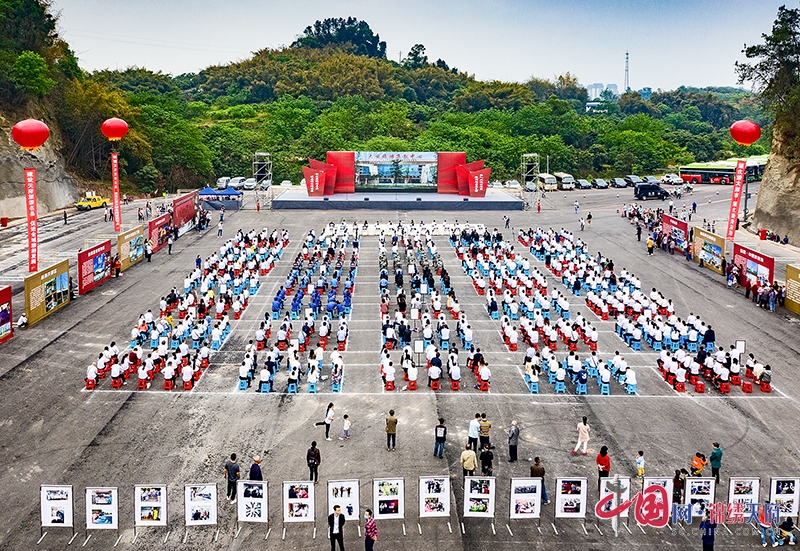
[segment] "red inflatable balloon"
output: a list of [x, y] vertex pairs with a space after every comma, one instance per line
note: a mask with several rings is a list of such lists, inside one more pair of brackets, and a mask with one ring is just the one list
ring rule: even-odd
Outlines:
[[128, 130], [128, 125], [124, 120], [117, 118], [110, 118], [103, 122], [101, 129], [102, 133], [111, 141], [115, 141], [119, 140], [127, 134]]
[[17, 123], [12, 129], [12, 138], [23, 150], [35, 150], [45, 143], [49, 136], [50, 132], [48, 126], [41, 121], [33, 119], [27, 119]]
[[747, 120], [741, 120], [736, 122], [731, 126], [730, 131], [732, 138], [741, 145], [749, 146], [758, 140], [761, 135], [761, 130], [759, 126], [751, 121]]

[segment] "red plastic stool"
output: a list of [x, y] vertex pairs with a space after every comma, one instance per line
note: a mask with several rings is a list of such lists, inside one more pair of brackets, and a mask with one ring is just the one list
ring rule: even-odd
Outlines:
[[481, 381], [480, 384], [479, 388], [481, 392], [488, 392], [489, 390], [489, 382], [487, 381]]
[[417, 390], [417, 381], [409, 381], [408, 385], [408, 389], [409, 391], [413, 391]]
[[676, 382], [675, 385], [675, 390], [678, 392], [684, 392], [686, 391], [685, 384], [684, 382]]
[[735, 386], [740, 386], [741, 384], [741, 379], [740, 375], [732, 375], [731, 378], [730, 384], [734, 385]]
[[119, 377], [117, 378], [113, 378], [111, 388], [114, 389], [121, 389], [122, 387], [122, 379], [123, 378]]
[[191, 391], [193, 387], [193, 381], [191, 380], [187, 381], [184, 381], [183, 384], [183, 391]]
[[728, 382], [722, 382], [720, 385], [719, 390], [721, 394], [730, 394], [730, 383]]
[[750, 381], [743, 381], [741, 387], [742, 385], [742, 392], [745, 393], [752, 393], [753, 388], [752, 387], [752, 382]]
[[768, 382], [761, 382], [760, 387], [761, 391], [765, 393], [771, 393], [771, 384]]
[[460, 381], [456, 380], [452, 380], [451, 383], [451, 391], [460, 391]]
[[85, 382], [85, 389], [88, 390], [94, 390], [95, 388], [95, 380], [93, 379], [89, 379], [87, 378]]
[[389, 392], [391, 391], [395, 391], [395, 386], [393, 381], [387, 381], [385, 385], [385, 391]]
[[438, 379], [434, 379], [431, 383], [431, 390], [436, 391], [440, 390], [440, 383]]
[[705, 385], [703, 381], [698, 381], [695, 385], [695, 392], [698, 393], [704, 393], [705, 389]]
[[338, 351], [345, 351], [346, 347], [346, 341], [339, 341], [337, 347]]
[[163, 390], [168, 391], [169, 391], [173, 390], [174, 386], [174, 384], [173, 380], [169, 379], [165, 379], [164, 381]]
[[137, 390], [145, 390], [147, 389], [148, 381], [147, 379], [138, 379], [137, 388]]

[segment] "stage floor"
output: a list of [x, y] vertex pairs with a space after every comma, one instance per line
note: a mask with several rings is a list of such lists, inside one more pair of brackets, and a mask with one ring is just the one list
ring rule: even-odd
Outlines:
[[420, 193], [365, 193], [343, 194], [321, 197], [308, 197], [306, 189], [298, 187], [284, 191], [272, 200], [272, 208], [276, 210], [296, 209], [307, 210], [396, 210], [400, 211], [419, 210], [476, 211], [504, 211], [523, 210], [524, 202], [502, 190], [490, 188], [484, 198], [466, 197], [450, 194]]

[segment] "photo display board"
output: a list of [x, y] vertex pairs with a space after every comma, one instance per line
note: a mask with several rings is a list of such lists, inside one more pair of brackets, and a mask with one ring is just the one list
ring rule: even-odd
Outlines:
[[167, 486], [162, 484], [156, 485], [150, 484], [148, 485], [138, 485], [134, 486], [134, 502], [135, 526], [167, 526]]
[[800, 267], [792, 265], [786, 265], [786, 274], [785, 289], [786, 293], [785, 300], [785, 307], [796, 314], [800, 314]]
[[191, 484], [185, 486], [185, 526], [215, 525], [217, 522], [217, 488], [216, 484]]
[[780, 508], [780, 516], [794, 516], [798, 514], [798, 501], [800, 489], [800, 478], [784, 477], [770, 477], [770, 502], [778, 504]]
[[691, 504], [692, 508], [692, 518], [702, 518], [702, 513], [708, 505], [714, 501], [715, 491], [715, 478], [711, 477], [687, 477], [684, 499], [684, 505]]
[[309, 481], [283, 482], [283, 518], [284, 522], [314, 522], [315, 516], [314, 489], [314, 483]]
[[170, 223], [170, 213], [166, 213], [149, 221], [148, 226], [148, 238], [151, 240], [154, 252], [160, 249], [166, 245], [169, 237]]
[[14, 323], [12, 309], [12, 290], [11, 286], [2, 286], [0, 289], [0, 344], [12, 338], [13, 336], [13, 327]]
[[556, 500], [555, 518], [585, 518], [587, 505], [587, 479], [584, 477], [565, 477], [556, 479], [557, 491]]
[[360, 516], [360, 496], [359, 481], [354, 479], [352, 480], [339, 480], [329, 481], [327, 487], [327, 492], [328, 514], [333, 513], [333, 507], [338, 504], [347, 521], [352, 521], [359, 522]]
[[41, 485], [40, 490], [41, 527], [73, 527], [74, 505], [73, 501], [72, 486], [64, 485]]
[[752, 477], [730, 477], [728, 503], [742, 503], [744, 506], [742, 510], [745, 515], [749, 515], [751, 511], [751, 504], [760, 504], [760, 479]]
[[404, 519], [404, 478], [387, 478], [385, 479], [373, 479], [373, 512], [376, 519]]
[[[630, 499], [630, 477], [624, 476], [619, 476], [618, 481], [619, 487], [615, 489], [615, 483], [613, 477], [607, 477], [602, 479], [600, 498], [601, 500], [611, 494], [616, 493], [620, 494], [619, 503], [623, 502]], [[606, 511], [611, 511], [613, 508], [613, 501], [612, 501], [604, 505], [603, 510]], [[627, 518], [629, 509], [627, 508], [619, 514], [620, 517]]]
[[693, 230], [693, 257], [698, 260], [703, 260], [704, 266], [718, 273], [722, 274], [722, 260], [725, 254], [725, 241], [724, 237], [716, 235], [695, 226]]
[[120, 261], [120, 269], [123, 271], [140, 261], [144, 258], [144, 226], [140, 225], [117, 236], [117, 251]]
[[774, 270], [775, 258], [761, 253], [753, 249], [734, 243], [733, 258], [733, 263], [741, 267], [740, 284], [744, 285], [749, 280], [751, 284], [758, 283], [771, 284], [774, 279]]
[[194, 227], [194, 219], [199, 201], [198, 195], [198, 191], [194, 191], [183, 195], [173, 200], [173, 226], [178, 227], [178, 235], [182, 236]]
[[494, 516], [496, 492], [496, 479], [493, 477], [468, 477], [464, 478], [464, 517], [480, 517], [491, 518]]
[[268, 522], [268, 485], [266, 481], [239, 480], [237, 491], [237, 517], [239, 522], [255, 522], [264, 523]]
[[33, 325], [64, 306], [70, 302], [69, 283], [69, 261], [65, 259], [58, 263], [25, 278], [24, 285], [26, 312], [29, 327]]
[[432, 476], [430, 477], [420, 477], [419, 482], [419, 518], [432, 517], [450, 517], [450, 482], [449, 477], [443, 476]]
[[111, 241], [107, 240], [88, 249], [78, 252], [77, 268], [78, 272], [78, 291], [81, 296], [111, 277], [112, 260], [111, 255]]
[[94, 488], [86, 488], [86, 525], [87, 529], [118, 529], [118, 489], [115, 487], [96, 487]]
[[675, 249], [683, 254], [687, 246], [688, 228], [688, 223], [680, 220], [665, 213], [662, 213], [662, 229], [665, 235], [672, 236], [675, 244]]
[[[665, 489], [668, 501], [667, 506], [667, 511], [672, 511], [673, 483], [673, 479], [669, 477], [646, 477], [643, 478], [643, 489], [655, 485], [663, 487]], [[660, 496], [655, 499], [660, 503], [661, 501]]]
[[539, 518], [541, 514], [542, 492], [542, 478], [511, 478], [510, 501], [510, 519], [516, 519]]

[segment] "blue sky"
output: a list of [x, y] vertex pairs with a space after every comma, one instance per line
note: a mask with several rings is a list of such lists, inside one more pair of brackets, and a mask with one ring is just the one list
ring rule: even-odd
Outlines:
[[354, 16], [365, 21], [387, 42], [387, 55], [395, 60], [417, 43], [425, 44], [430, 61], [440, 58], [482, 80], [524, 81], [531, 76], [551, 79], [568, 71], [577, 76], [583, 85], [597, 82], [623, 84], [625, 50], [630, 51], [630, 83], [632, 88], [673, 89], [681, 85], [701, 87], [735, 85], [734, 62], [742, 59], [742, 45], [759, 42], [761, 33], [769, 32], [780, 4], [796, 7], [792, 2], [757, 0], [662, 0], [586, 0], [534, 1], [512, 0], [414, 0], [370, 2], [364, 0], [320, 1], [228, 0], [222, 3], [209, 0], [54, 0], [54, 9], [60, 13], [59, 30], [78, 56], [84, 70], [137, 66], [173, 74], [198, 71], [212, 64], [223, 64], [249, 57], [253, 51], [287, 45], [317, 18]]

